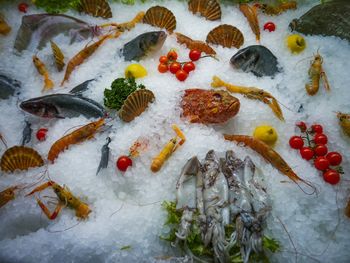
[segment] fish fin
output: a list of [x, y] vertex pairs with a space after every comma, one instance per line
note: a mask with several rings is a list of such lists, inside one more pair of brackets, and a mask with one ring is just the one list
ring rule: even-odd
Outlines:
[[64, 119], [65, 119], [65, 117], [59, 114], [55, 114], [55, 118]]

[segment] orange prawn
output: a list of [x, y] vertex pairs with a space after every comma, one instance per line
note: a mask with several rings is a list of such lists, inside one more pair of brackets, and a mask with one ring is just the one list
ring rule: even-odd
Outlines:
[[295, 1], [289, 1], [291, 2], [282, 3], [276, 6], [274, 6], [266, 4], [262, 4], [260, 8], [263, 12], [264, 13], [268, 15], [278, 15], [288, 10], [295, 9], [297, 8], [297, 2]]
[[96, 51], [108, 38], [117, 37], [122, 33], [117, 34], [119, 35], [112, 36], [112, 34], [105, 35], [103, 36], [96, 42], [95, 43], [85, 47], [84, 49], [79, 52], [68, 62], [64, 78], [61, 83], [61, 86], [63, 86], [64, 82], [68, 80], [71, 74], [76, 67], [80, 65]]
[[0, 208], [7, 204], [10, 201], [15, 199], [15, 191], [19, 189], [19, 186], [12, 186], [0, 192]]
[[0, 34], [3, 35], [7, 35], [11, 30], [11, 28], [7, 23], [5, 19], [1, 13], [0, 16]]
[[43, 91], [46, 91], [51, 89], [55, 86], [54, 85], [53, 81], [49, 78], [49, 74], [44, 63], [35, 55], [33, 57], [33, 62], [36, 68], [40, 75], [42, 75], [44, 78], [44, 86]]
[[178, 32], [174, 33], [176, 34], [177, 42], [181, 44], [185, 44], [188, 49], [196, 49], [206, 53], [208, 55], [215, 55], [216, 53], [214, 49], [212, 48], [206, 43], [202, 41], [197, 40], [193, 40], [190, 38], [180, 33], [176, 33]]
[[257, 6], [254, 6], [252, 7], [247, 4], [240, 4], [239, 7], [240, 10], [244, 15], [247, 19], [252, 30], [256, 36], [256, 39], [259, 43], [260, 41], [260, 31], [258, 19], [257, 14]]
[[48, 160], [52, 162], [52, 164], [57, 157], [58, 157], [59, 153], [63, 151], [71, 145], [79, 143], [89, 139], [93, 137], [93, 136], [98, 130], [101, 127], [105, 124], [105, 120], [106, 119], [102, 118], [97, 121], [93, 122], [92, 122], [66, 135], [55, 142], [51, 147], [48, 154]]
[[326, 91], [330, 91], [330, 88], [327, 77], [324, 71], [322, 66], [323, 60], [322, 56], [318, 53], [314, 56], [314, 59], [308, 72], [310, 80], [310, 83], [305, 85], [305, 88], [308, 94], [312, 96], [316, 94], [318, 92], [319, 88], [320, 78], [323, 80]]
[[136, 26], [136, 24], [142, 22], [143, 18], [145, 14], [142, 10], [141, 12], [138, 13], [131, 21], [123, 23], [117, 24], [119, 23], [109, 23], [98, 26], [101, 27], [107, 27], [112, 26], [110, 27], [115, 27], [115, 31], [116, 30], [120, 32], [123, 32], [127, 30], [130, 30]]
[[259, 154], [274, 167], [278, 170], [283, 174], [290, 178], [294, 182], [298, 184], [299, 180], [300, 181], [313, 188], [315, 188], [310, 183], [299, 177], [279, 154], [269, 146], [265, 143], [260, 140], [258, 140], [251, 136], [243, 135], [226, 135], [225, 133], [224, 138], [230, 141], [235, 141], [239, 143], [243, 143], [244, 145], [248, 146]]

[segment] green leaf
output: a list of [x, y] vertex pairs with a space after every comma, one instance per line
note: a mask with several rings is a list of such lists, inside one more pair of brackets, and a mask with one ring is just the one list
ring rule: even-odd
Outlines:
[[132, 248], [131, 245], [128, 245], [121, 247], [120, 250], [130, 250]]
[[269, 250], [274, 253], [280, 250], [280, 245], [278, 241], [274, 239], [267, 236], [264, 236], [263, 239], [263, 246], [264, 248]]
[[65, 12], [70, 9], [76, 9], [80, 2], [80, 0], [59, 0], [61, 1], [53, 0], [35, 0], [34, 3], [37, 7], [42, 8], [47, 12], [50, 13], [61, 13]]

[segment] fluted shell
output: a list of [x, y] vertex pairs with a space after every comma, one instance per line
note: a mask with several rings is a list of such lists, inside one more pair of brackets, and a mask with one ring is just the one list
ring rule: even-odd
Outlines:
[[225, 24], [223, 24], [211, 30], [208, 34], [206, 40], [207, 43], [210, 43], [219, 45], [230, 48], [233, 46], [237, 48], [239, 48], [244, 42], [244, 37], [240, 30], [237, 28], [231, 25]]
[[164, 28], [171, 33], [176, 27], [176, 19], [173, 13], [168, 9], [164, 7], [159, 6], [155, 6], [148, 9], [143, 18], [143, 23], [146, 23], [157, 27]]
[[78, 6], [79, 11], [84, 12], [95, 17], [110, 18], [112, 17], [112, 14], [111, 9], [107, 1], [105, 0], [80, 0], [79, 7]]
[[219, 2], [216, 0], [190, 0], [188, 3], [188, 7], [191, 12], [195, 14], [199, 13], [207, 19], [212, 21], [221, 19], [221, 10]]
[[6, 150], [1, 158], [0, 165], [2, 171], [7, 172], [13, 172], [18, 169], [19, 170], [26, 170], [31, 167], [39, 167], [44, 165], [44, 162], [42, 158], [39, 154], [38, 152], [31, 148], [23, 146], [14, 146]]
[[119, 112], [119, 116], [123, 121], [128, 122], [132, 121], [135, 117], [139, 116], [142, 112], [144, 112], [150, 102], [153, 102], [154, 98], [155, 98], [153, 92], [149, 90], [145, 89], [139, 89], [130, 94], [124, 102], [124, 103]]
[[60, 48], [52, 41], [50, 41], [53, 54], [55, 61], [56, 66], [58, 70], [58, 71], [62, 71], [65, 65], [64, 60], [64, 56]]

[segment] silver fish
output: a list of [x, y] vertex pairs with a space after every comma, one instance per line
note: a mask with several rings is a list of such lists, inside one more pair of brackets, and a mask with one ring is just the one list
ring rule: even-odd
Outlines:
[[87, 80], [73, 88], [73, 89], [68, 92], [75, 95], [80, 95], [87, 90], [90, 83], [91, 82], [95, 80], [96, 79], [89, 79], [91, 80]]
[[109, 150], [109, 145], [111, 141], [111, 138], [109, 137], [107, 137], [107, 142], [102, 146], [101, 151], [101, 158], [96, 174], [97, 176], [99, 172], [102, 168], [103, 169], [107, 168], [109, 159], [109, 154], [110, 148]]
[[21, 109], [34, 115], [45, 118], [62, 118], [69, 117], [67, 118], [77, 117], [83, 115], [88, 118], [99, 118], [105, 116], [106, 114], [105, 110], [100, 104], [93, 100], [79, 96], [77, 96], [70, 94], [53, 94], [40, 97], [34, 98], [24, 101], [20, 105]]
[[23, 130], [22, 135], [21, 145], [23, 146], [31, 141], [31, 137], [32, 133], [31, 123], [29, 121], [25, 120], [25, 126]]
[[10, 77], [3, 75], [0, 74], [0, 100], [3, 99], [7, 99], [11, 96], [18, 94], [20, 86], [21, 86], [19, 81], [10, 78]]
[[151, 32], [143, 33], [124, 45], [122, 52], [125, 59], [125, 61], [140, 60], [140, 59], [148, 54], [153, 51], [159, 50], [162, 46], [164, 42], [166, 39], [167, 35], [165, 32], [161, 31], [153, 31]]
[[34, 14], [32, 15], [26, 15], [22, 17], [22, 22], [17, 34], [14, 46], [15, 49], [20, 52], [26, 49], [34, 50], [38, 48], [41, 49], [51, 40], [56, 36], [62, 33], [65, 34], [69, 34], [71, 38], [71, 42], [78, 41], [92, 37], [98, 34], [97, 28], [90, 25], [83, 21], [67, 15], [59, 14]]

